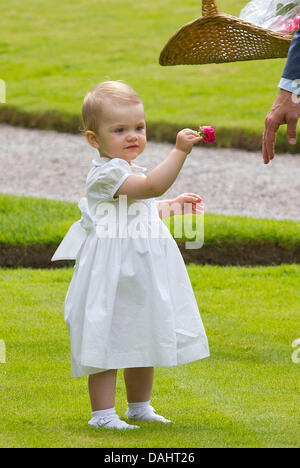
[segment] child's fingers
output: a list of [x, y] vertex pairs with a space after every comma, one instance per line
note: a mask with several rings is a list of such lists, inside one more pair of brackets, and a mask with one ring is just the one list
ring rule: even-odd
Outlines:
[[194, 136], [190, 137], [190, 141], [194, 144], [196, 144], [200, 143], [203, 139], [203, 137], [198, 135], [199, 136]]
[[184, 209], [184, 213], [186, 214], [190, 212], [194, 214], [203, 214], [204, 212], [204, 205], [197, 203], [192, 203], [190, 204], [186, 204]]
[[194, 209], [204, 210], [204, 205], [199, 203], [193, 203], [192, 205]]
[[190, 133], [194, 134], [198, 134], [199, 135], [197, 131], [194, 130], [189, 128], [186, 128], [181, 131], [186, 134], [192, 134]]
[[191, 139], [198, 139], [200, 140], [204, 138], [200, 135], [198, 134], [194, 134], [194, 133], [192, 134], [188, 134], [187, 137]]
[[202, 200], [203, 199], [199, 196], [195, 194], [191, 193], [187, 193], [183, 194], [185, 197], [191, 201], [201, 202]]
[[185, 193], [185, 195], [193, 197], [199, 200], [202, 200], [202, 198], [198, 195], [194, 193]]
[[181, 195], [183, 195], [196, 197], [201, 198], [198, 194], [189, 192], [186, 192]]
[[182, 131], [184, 135], [189, 136], [194, 136], [198, 138], [201, 137], [202, 139], [202, 137], [197, 131], [190, 129], [185, 129]]

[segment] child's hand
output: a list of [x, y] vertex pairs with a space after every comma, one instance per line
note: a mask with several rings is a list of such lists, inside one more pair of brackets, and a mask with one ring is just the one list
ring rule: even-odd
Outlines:
[[180, 215], [186, 214], [188, 213], [199, 214], [203, 213], [204, 209], [204, 205], [202, 204], [202, 200], [200, 196], [196, 194], [190, 193], [184, 193], [173, 199], [171, 204], [172, 210], [172, 214], [175, 215], [179, 214]]
[[188, 154], [190, 153], [192, 149], [194, 144], [199, 143], [203, 138], [198, 132], [187, 128], [182, 130], [177, 134], [176, 143], [176, 149], [180, 150]]

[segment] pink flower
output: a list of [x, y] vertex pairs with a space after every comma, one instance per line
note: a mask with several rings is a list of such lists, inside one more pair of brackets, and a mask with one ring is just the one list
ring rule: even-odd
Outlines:
[[215, 132], [214, 128], [211, 126], [201, 126], [198, 131], [198, 132], [203, 138], [204, 143], [210, 143], [216, 140]]

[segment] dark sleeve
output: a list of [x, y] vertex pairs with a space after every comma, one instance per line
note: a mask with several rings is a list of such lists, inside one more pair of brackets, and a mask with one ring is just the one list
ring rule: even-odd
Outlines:
[[287, 62], [283, 71], [282, 78], [290, 79], [291, 80], [300, 79], [300, 25], [297, 31], [294, 36], [289, 49]]

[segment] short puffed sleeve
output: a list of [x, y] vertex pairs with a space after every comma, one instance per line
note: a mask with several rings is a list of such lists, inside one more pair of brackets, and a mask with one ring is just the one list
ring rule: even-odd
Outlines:
[[116, 192], [126, 179], [126, 178], [132, 174], [130, 166], [128, 162], [119, 158], [113, 158], [112, 160], [92, 169], [87, 178], [86, 186], [88, 197], [97, 200], [102, 199], [108, 201], [117, 201], [113, 197]]

